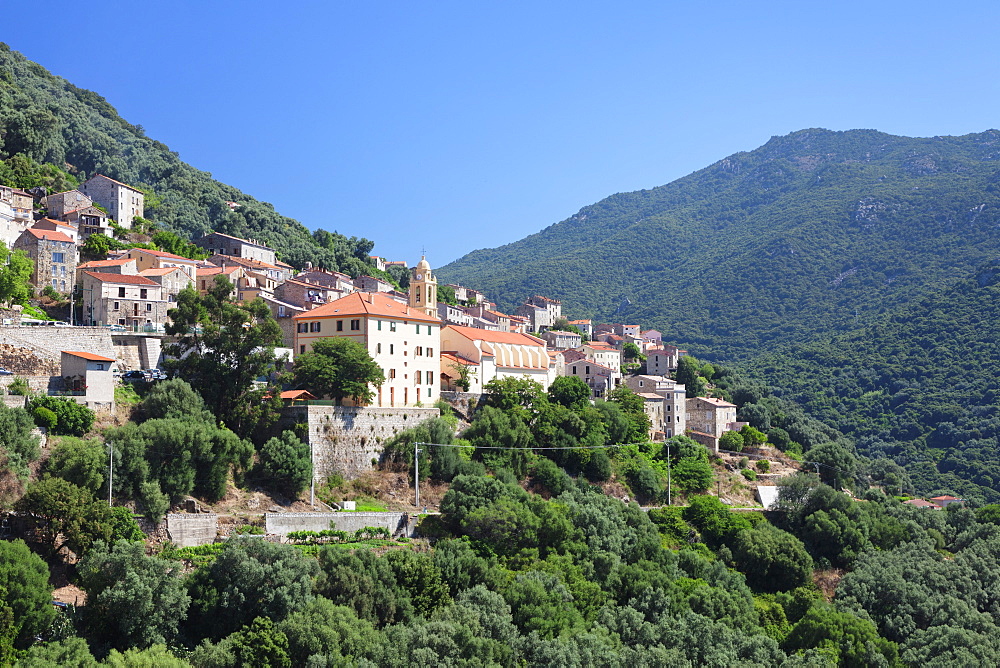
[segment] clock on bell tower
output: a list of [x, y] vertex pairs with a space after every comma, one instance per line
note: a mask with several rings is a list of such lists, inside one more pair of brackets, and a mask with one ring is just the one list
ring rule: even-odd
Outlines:
[[422, 257], [421, 261], [411, 270], [409, 289], [409, 307], [420, 311], [427, 315], [437, 317], [437, 298], [436, 294], [437, 282], [425, 257]]

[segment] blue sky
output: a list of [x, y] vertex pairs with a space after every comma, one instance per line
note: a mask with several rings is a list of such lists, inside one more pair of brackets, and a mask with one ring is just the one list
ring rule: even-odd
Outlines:
[[771, 137], [814, 126], [835, 129], [869, 128], [910, 136], [959, 135], [997, 127], [1000, 2], [689, 3], [671, 2], [289, 2], [70, 3], [45, 2], [45, 16], [66, 18], [52, 23], [29, 19], [0, 39], [53, 72], [106, 97], [125, 118], [180, 153], [182, 159], [315, 228], [371, 238], [377, 254], [414, 263], [423, 249], [436, 267], [477, 248], [503, 245], [537, 231], [612, 193], [660, 186], [738, 151], [755, 149]]

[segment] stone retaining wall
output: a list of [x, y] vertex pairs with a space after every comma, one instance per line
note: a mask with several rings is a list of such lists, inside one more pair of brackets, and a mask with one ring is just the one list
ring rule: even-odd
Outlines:
[[168, 513], [166, 517], [166, 527], [169, 538], [172, 542], [181, 547], [189, 547], [213, 543], [216, 538], [218, 530], [218, 516], [213, 513], [188, 514], [184, 513]]
[[373, 463], [379, 460], [385, 442], [399, 432], [416, 426], [426, 419], [436, 417], [441, 413], [435, 408], [402, 408], [346, 407], [315, 405], [286, 407], [283, 412], [283, 421], [288, 428], [297, 423], [307, 425], [305, 441], [312, 446], [315, 480], [320, 484], [329, 476], [335, 473], [347, 479], [352, 479], [373, 468]]
[[331, 529], [353, 532], [366, 527], [384, 527], [394, 536], [412, 536], [412, 526], [416, 524], [407, 513], [395, 512], [345, 512], [323, 513], [304, 512], [306, 513], [265, 513], [265, 533], [284, 536], [293, 531], [319, 531]]

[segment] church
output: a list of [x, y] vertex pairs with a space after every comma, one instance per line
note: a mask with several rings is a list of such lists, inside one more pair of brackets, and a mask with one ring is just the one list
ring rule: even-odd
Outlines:
[[425, 257], [411, 271], [407, 304], [399, 301], [390, 293], [372, 292], [356, 292], [317, 308], [294, 316], [295, 330], [295, 355], [309, 352], [317, 339], [328, 337], [350, 337], [362, 344], [383, 371], [386, 380], [380, 388], [373, 388], [376, 394], [372, 405], [383, 407], [409, 407], [434, 404], [438, 397], [439, 387], [441, 322], [437, 314], [437, 281]]

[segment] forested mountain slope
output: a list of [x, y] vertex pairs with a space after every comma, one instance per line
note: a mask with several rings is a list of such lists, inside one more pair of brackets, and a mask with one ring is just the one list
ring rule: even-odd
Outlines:
[[[146, 217], [189, 238], [198, 238], [210, 229], [244, 238], [256, 238], [277, 249], [280, 258], [298, 267], [309, 261], [319, 266], [355, 274], [373, 272], [366, 264], [373, 242], [320, 231], [312, 235], [300, 222], [276, 213], [272, 206], [213, 179], [211, 175], [185, 163], [163, 143], [147, 137], [141, 127], [125, 121], [103, 97], [91, 91], [80, 89], [0, 43], [0, 157], [9, 161], [0, 165], [0, 172], [11, 178], [11, 158], [55, 167], [69, 174], [57, 184], [67, 188], [99, 172], [147, 191]], [[226, 202], [235, 202], [240, 206], [232, 211]]]
[[1000, 396], [996, 377], [1000, 362], [1000, 347], [996, 323], [1000, 321], [1000, 260], [995, 260], [946, 288], [916, 300], [873, 325], [828, 340], [793, 347], [779, 353], [762, 356], [752, 364], [753, 373], [767, 380], [775, 393], [799, 402], [814, 416], [855, 438], [859, 451], [873, 457], [891, 457], [906, 468], [917, 490], [950, 489], [964, 495], [979, 493], [992, 502], [1000, 501]]
[[613, 195], [536, 234], [503, 247], [475, 251], [438, 271], [441, 282], [458, 282], [484, 290], [508, 309], [530, 294], [540, 293], [563, 300], [564, 311], [574, 316], [633, 322], [661, 329], [669, 340], [687, 345], [694, 352], [720, 358], [750, 357], [781, 342], [800, 341], [846, 330], [964, 276], [995, 255], [1000, 232], [1000, 131], [956, 137], [906, 138], [864, 129], [842, 132], [812, 129], [777, 137], [750, 153], [737, 153], [691, 175], [655, 189]]

